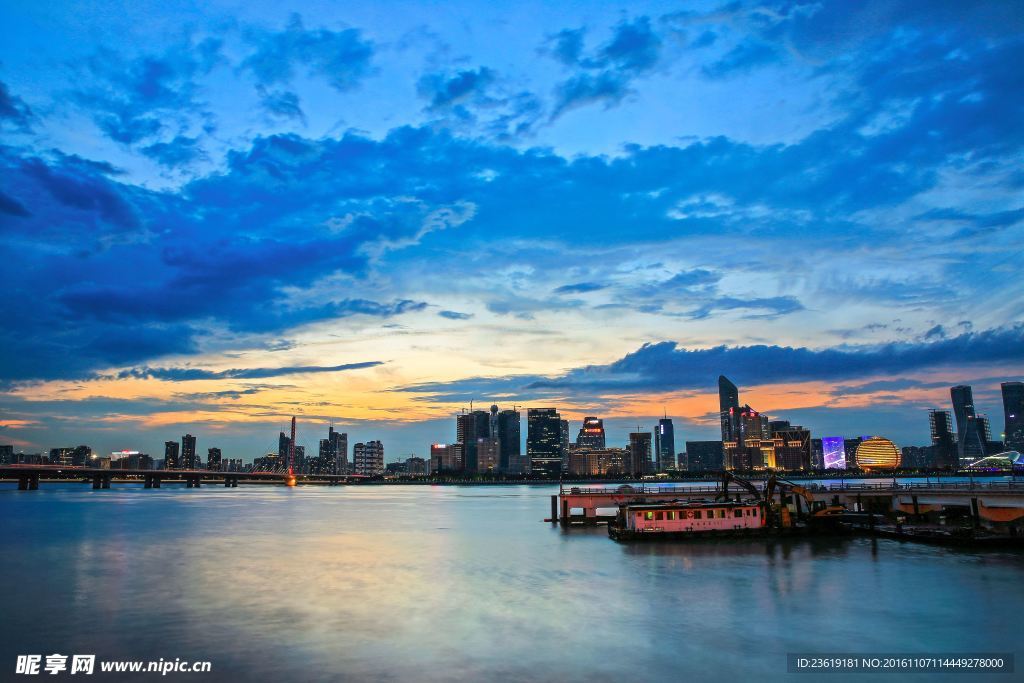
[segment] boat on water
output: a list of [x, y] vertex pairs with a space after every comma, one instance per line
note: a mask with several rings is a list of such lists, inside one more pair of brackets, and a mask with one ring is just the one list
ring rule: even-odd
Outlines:
[[695, 500], [652, 503], [627, 503], [619, 506], [617, 515], [608, 525], [609, 536], [616, 540], [651, 540], [764, 535], [768, 532], [764, 504], [760, 501], [703, 501]]

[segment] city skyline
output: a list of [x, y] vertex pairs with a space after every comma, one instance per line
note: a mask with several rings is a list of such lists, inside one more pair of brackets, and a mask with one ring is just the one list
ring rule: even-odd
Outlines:
[[[520, 406], [503, 409], [494, 403], [489, 410], [473, 410], [472, 405], [451, 416], [455, 418], [454, 438], [417, 445], [407, 452], [390, 451], [380, 462], [397, 463], [411, 457], [430, 460], [438, 447], [460, 446], [458, 470], [481, 472], [488, 468], [478, 467], [477, 441], [493, 440], [493, 468], [504, 473], [519, 473], [521, 467], [535, 468], [535, 472], [546, 472], [547, 460], [560, 459], [565, 469], [570, 447], [585, 450], [631, 448], [637, 434], [645, 433], [653, 442], [650, 460], [655, 472], [673, 468], [675, 457], [688, 454], [675, 446], [673, 418], [665, 412], [646, 433], [644, 424], [621, 424], [621, 436], [609, 436], [604, 427], [605, 418], [590, 416], [582, 418], [576, 441], [571, 441], [573, 422], [562, 418], [558, 407], [531, 408]], [[951, 409], [931, 408], [927, 409], [927, 440], [899, 443], [914, 449], [933, 448], [934, 467], [963, 467], [984, 456], [1003, 451], [1020, 450], [1019, 432], [1014, 430], [1024, 412], [1024, 383], [1012, 380], [1000, 383], [1004, 432], [991, 431], [992, 418], [975, 409], [971, 398], [973, 387], [964, 384], [950, 387]], [[816, 442], [851, 442], [882, 434], [869, 429], [825, 436], [811, 427], [793, 425], [791, 419], [766, 415], [739, 403], [739, 388], [723, 375], [718, 380], [720, 447], [731, 441], [782, 435], [787, 439], [796, 438], [803, 442], [798, 451], [776, 450], [780, 469], [829, 469], [829, 446], [813, 457], [809, 441], [813, 433]], [[300, 430], [294, 448], [339, 463], [331, 467], [340, 471], [342, 462], [348, 463], [348, 444], [382, 443], [382, 439], [350, 439], [348, 433], [336, 430], [333, 419], [327, 423], [327, 440]], [[980, 452], [972, 452], [969, 457], [959, 457], [963, 436], [952, 420], [965, 396], [972, 419], [983, 420], [986, 439], [977, 444]], [[188, 469], [185, 454], [191, 452], [191, 463], [196, 462], [196, 435], [186, 434], [178, 441], [165, 441], [165, 468]], [[275, 456], [280, 463], [290, 459], [291, 438], [283, 430], [278, 433], [277, 451], [244, 454], [237, 461], [249, 463]], [[72, 453], [90, 445], [69, 445], [42, 448], [41, 453], [59, 451], [70, 460]], [[121, 448], [112, 450], [92, 449], [93, 455], [138, 455], [144, 451]], [[557, 446], [548, 443], [552, 438], [543, 418], [553, 418], [559, 433]], [[712, 444], [699, 433], [682, 439], [681, 443]], [[727, 467], [737, 466], [726, 444], [723, 464]], [[531, 418], [537, 419], [536, 441], [531, 442], [530, 430]], [[26, 452], [9, 444], [0, 444], [13, 454]], [[218, 446], [207, 449], [220, 460], [223, 449]], [[541, 459], [535, 466], [531, 461], [531, 447]], [[290, 418], [291, 429], [295, 429], [296, 416]], [[325, 425], [313, 422], [313, 431]], [[753, 428], [747, 426], [750, 410]], [[680, 470], [690, 469], [679, 460]], [[307, 448], [307, 443], [318, 444], [318, 448]], [[236, 460], [237, 453], [223, 460]]]
[[724, 373], [743, 388], [744, 402], [825, 436], [875, 432], [902, 444], [929, 444], [927, 409], [949, 409], [950, 387], [968, 384], [995, 437], [1003, 423], [999, 383], [1024, 378], [1024, 297], [1020, 282], [1024, 220], [1020, 198], [1024, 108], [1019, 14], [1002, 2], [952, 8], [910, 3], [812, 5], [695, 3], [559, 4], [409, 6], [385, 16], [374, 5], [310, 5], [298, 14], [271, 3], [212, 3], [201, 12], [148, 3], [7, 3], [0, 11], [9, 38], [0, 47], [0, 241], [9, 293], [0, 303], [0, 442], [28, 452], [86, 442], [99, 452], [139, 450], [157, 457], [170, 437], [199, 434], [198, 450], [218, 446], [226, 458], [277, 451], [276, 435], [293, 413], [304, 423], [333, 423], [355, 442], [382, 439], [389, 455], [423, 454], [464, 404], [557, 408], [563, 420], [601, 415], [611, 444], [666, 414], [674, 418], [675, 442], [713, 439], [720, 430], [714, 378]]

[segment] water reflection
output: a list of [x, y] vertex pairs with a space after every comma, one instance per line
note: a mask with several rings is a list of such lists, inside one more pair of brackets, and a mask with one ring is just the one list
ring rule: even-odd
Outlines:
[[540, 487], [412, 487], [183, 489], [94, 491], [73, 485], [47, 485], [35, 493], [0, 492], [0, 516], [5, 542], [0, 571], [17, 589], [8, 596], [0, 631], [4, 659], [26, 652], [95, 652], [106, 657], [212, 659], [216, 680], [278, 680], [300, 677], [305, 680], [635, 680], [670, 680], [732, 677], [784, 678], [786, 651], [917, 651], [1014, 650], [1012, 623], [1024, 607], [1020, 578], [1024, 559], [1013, 553], [974, 555], [888, 541], [815, 539], [619, 544], [608, 539], [604, 527], [566, 529], [543, 523], [552, 489]]

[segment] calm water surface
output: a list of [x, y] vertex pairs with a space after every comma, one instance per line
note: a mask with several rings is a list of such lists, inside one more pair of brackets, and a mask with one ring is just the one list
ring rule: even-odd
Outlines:
[[778, 680], [786, 678], [786, 652], [1016, 652], [1021, 659], [1021, 620], [1024, 613], [1024, 555], [1010, 552], [974, 553], [886, 541], [730, 541], [620, 545], [608, 539], [604, 527], [565, 530], [542, 522], [556, 487], [262, 487], [145, 490], [123, 485], [101, 492], [82, 485], [44, 483], [38, 492], [17, 492], [10, 483], [0, 487], [1, 573], [5, 587], [0, 627], [1, 679], [11, 674], [16, 653], [96, 653], [99, 658], [212, 660], [214, 673], [177, 676], [199, 680], [526, 680], [591, 681]]

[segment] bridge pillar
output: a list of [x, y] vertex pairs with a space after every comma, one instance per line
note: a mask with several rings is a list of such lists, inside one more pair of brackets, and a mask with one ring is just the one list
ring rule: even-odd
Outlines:
[[39, 473], [32, 473], [29, 477], [29, 490], [38, 490], [39, 486], [39, 480], [40, 476]]
[[101, 488], [104, 489], [110, 489], [111, 478], [110, 474], [102, 477], [102, 481]]
[[102, 485], [102, 479], [100, 474], [93, 475], [92, 488], [96, 490], [100, 489]]
[[551, 522], [558, 522], [558, 495], [552, 495], [550, 500], [551, 512], [551, 517], [550, 515]]
[[978, 500], [975, 496], [974, 498], [971, 498], [971, 509], [973, 525], [977, 529], [980, 525], [980, 514]]
[[225, 477], [224, 480], [224, 484], [223, 484], [225, 488], [230, 488], [231, 484], [231, 478], [229, 477]]
[[155, 488], [161, 488], [161, 477], [157, 476], [153, 476], [152, 481], [152, 487]]
[[152, 486], [153, 479], [151, 475], [145, 475], [144, 478], [144, 488], [148, 489], [153, 487]]
[[18, 485], [18, 490], [24, 491], [28, 489], [29, 484], [27, 475], [23, 474], [19, 476]]
[[569, 522], [569, 502], [566, 498], [561, 501], [561, 518], [560, 520], [563, 525], [567, 525]]
[[915, 495], [912, 496], [913, 512], [915, 518], [920, 516], [920, 511], [918, 497]]
[[200, 488], [201, 486], [201, 476], [197, 475], [194, 480], [194, 488]]

